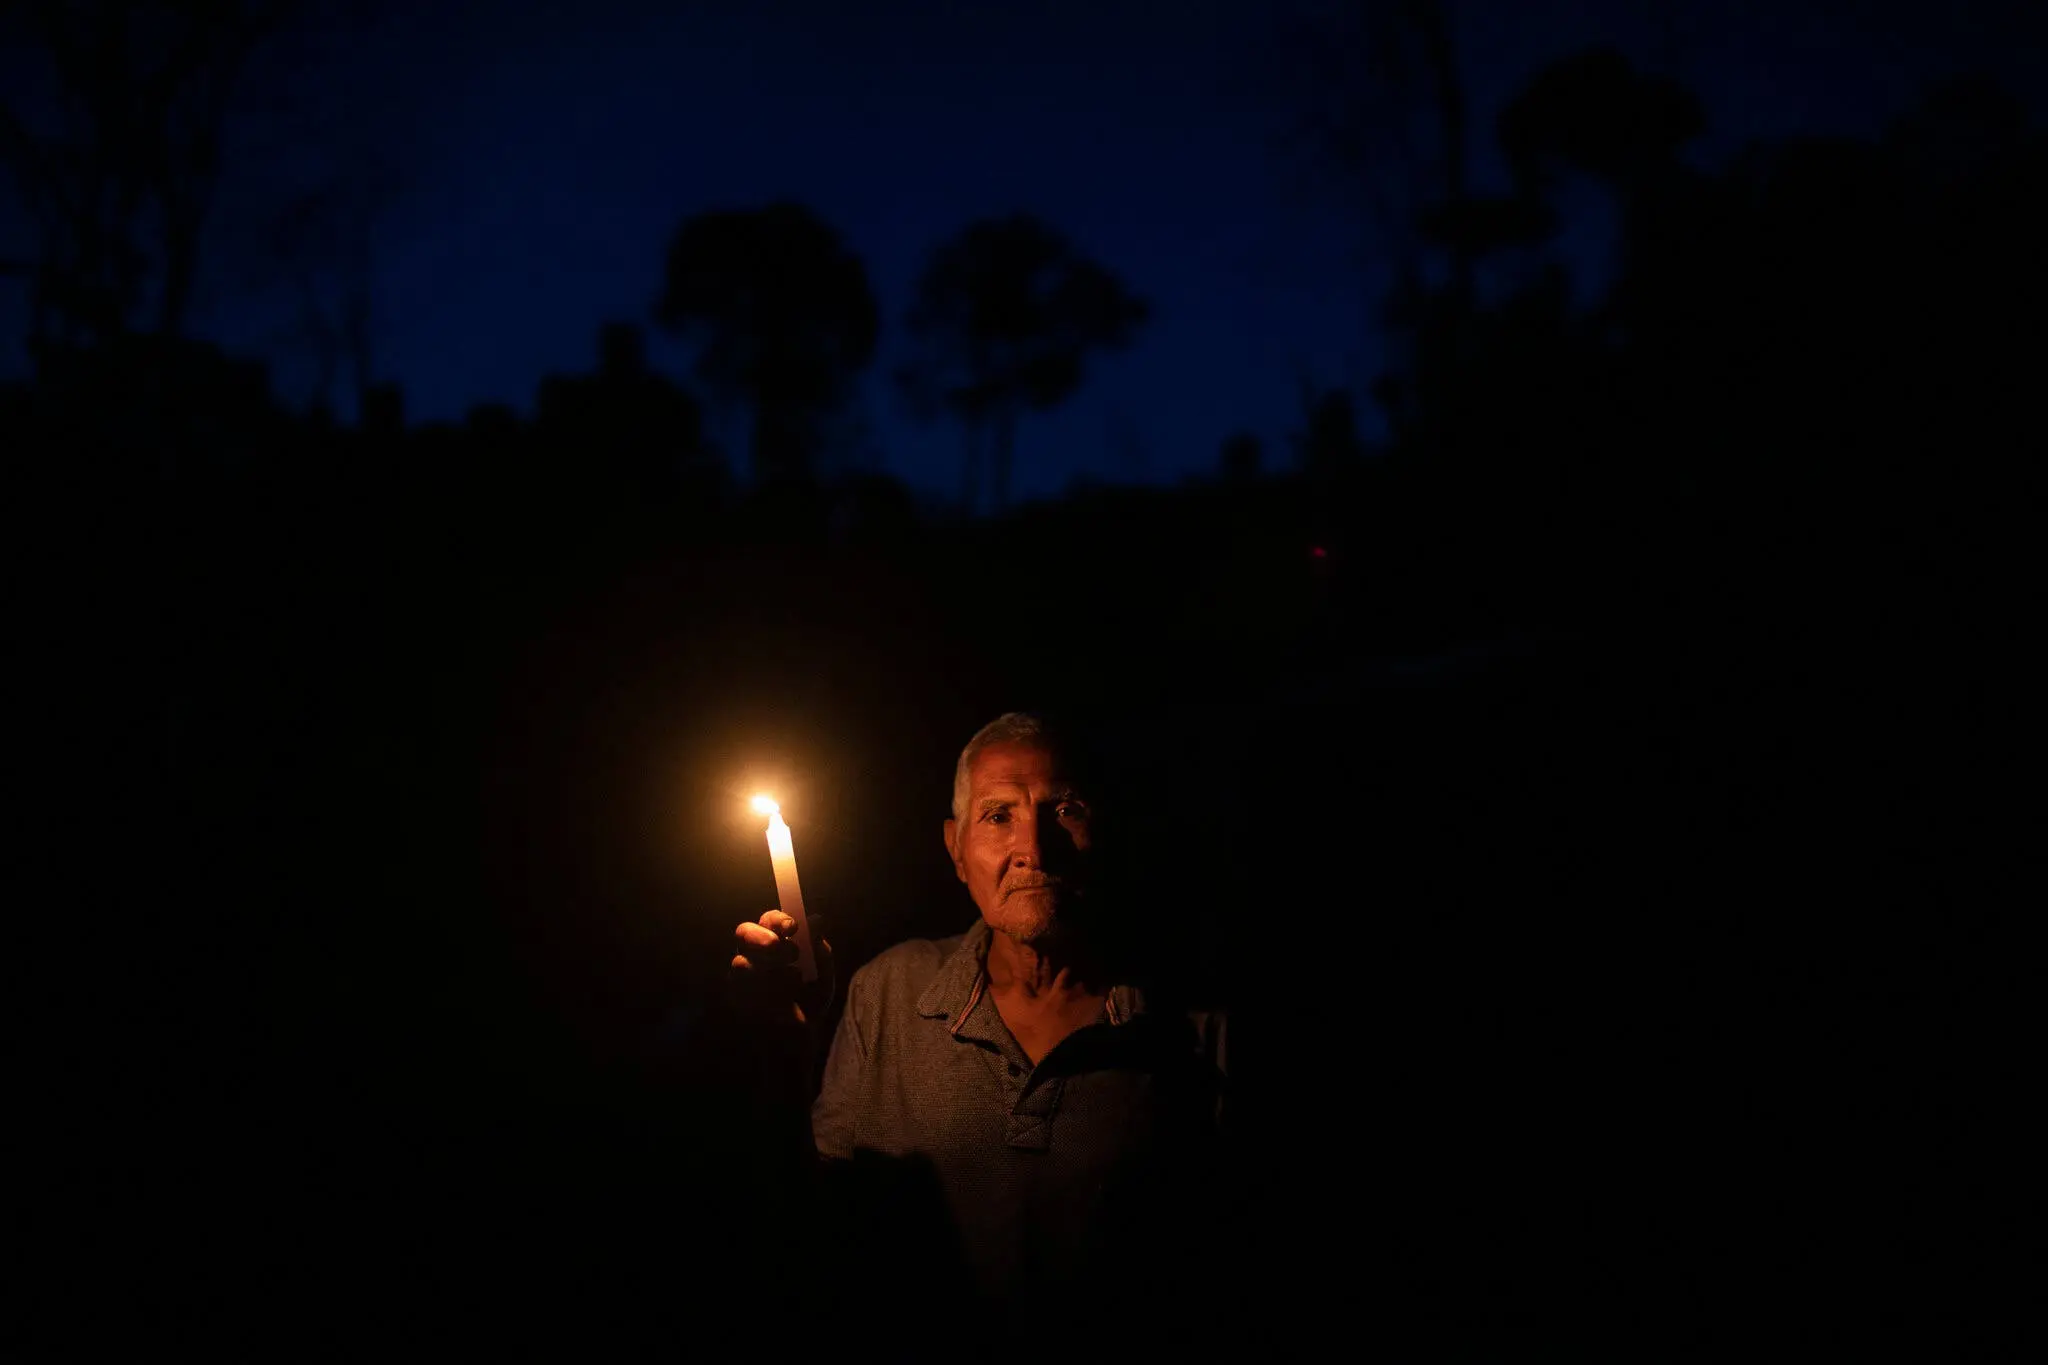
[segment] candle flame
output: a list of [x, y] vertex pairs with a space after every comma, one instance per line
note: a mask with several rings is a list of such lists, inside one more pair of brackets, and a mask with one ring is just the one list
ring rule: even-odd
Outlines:
[[763, 815], [773, 815], [779, 813], [779, 804], [765, 795], [757, 795], [752, 798], [751, 804], [754, 811]]

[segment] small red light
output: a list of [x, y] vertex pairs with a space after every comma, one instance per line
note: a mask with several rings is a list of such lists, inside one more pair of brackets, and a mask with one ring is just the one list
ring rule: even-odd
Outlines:
[[1322, 559], [1327, 557], [1327, 552], [1324, 546], [1317, 545], [1312, 547], [1310, 552], [1312, 557]]

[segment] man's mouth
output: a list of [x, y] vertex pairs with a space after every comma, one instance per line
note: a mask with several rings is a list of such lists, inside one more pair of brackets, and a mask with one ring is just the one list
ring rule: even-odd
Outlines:
[[1027, 880], [1014, 880], [1004, 886], [1004, 893], [1006, 897], [1022, 892], [1042, 890], [1047, 891], [1058, 891], [1064, 889], [1064, 882], [1057, 879], [1038, 878]]

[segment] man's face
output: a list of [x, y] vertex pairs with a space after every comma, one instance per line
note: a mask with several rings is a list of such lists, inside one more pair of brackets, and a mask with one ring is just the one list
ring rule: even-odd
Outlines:
[[1045, 938], [1077, 895], [1083, 894], [1090, 841], [1090, 809], [1066, 779], [1054, 752], [1028, 740], [991, 744], [977, 754], [970, 765], [968, 799], [962, 818], [946, 820], [946, 841], [958, 874], [991, 927], [1023, 944]]

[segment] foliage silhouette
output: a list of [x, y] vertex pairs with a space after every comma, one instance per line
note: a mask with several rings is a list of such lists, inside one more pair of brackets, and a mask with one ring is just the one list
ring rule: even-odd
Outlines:
[[1670, 167], [1682, 149], [1706, 131], [1705, 111], [1693, 93], [1668, 80], [1639, 73], [1613, 48], [1599, 47], [1561, 59], [1540, 70], [1502, 110], [1496, 121], [1496, 138], [1517, 183], [1523, 190], [1543, 190], [1558, 167], [1625, 186]]
[[586, 376], [548, 376], [538, 392], [535, 424], [540, 440], [554, 452], [547, 461], [562, 477], [577, 478], [591, 485], [595, 495], [622, 505], [672, 513], [687, 505], [702, 514], [714, 511], [723, 500], [723, 464], [703, 433], [701, 408], [687, 390], [651, 368], [647, 361], [642, 330], [633, 323], [612, 322], [600, 329], [597, 372]]
[[366, 419], [378, 379], [375, 357], [378, 323], [375, 229], [399, 197], [400, 181], [391, 171], [374, 163], [371, 153], [357, 149], [352, 164], [329, 173], [320, 184], [291, 193], [263, 229], [261, 248], [264, 266], [254, 273], [285, 285], [296, 298], [296, 320], [286, 336], [287, 349], [303, 349], [313, 360], [312, 405], [333, 409], [337, 386], [346, 372], [355, 413]]
[[1291, 436], [1298, 466], [1313, 478], [1324, 479], [1354, 467], [1365, 456], [1365, 445], [1358, 431], [1352, 395], [1341, 388], [1318, 392], [1309, 387], [1303, 394], [1305, 429]]
[[962, 506], [975, 511], [982, 445], [986, 442], [994, 507], [1000, 512], [1006, 506], [1017, 424], [1026, 411], [1043, 411], [1066, 401], [1084, 381], [1089, 352], [1128, 346], [1149, 315], [1149, 306], [1048, 224], [1022, 213], [974, 222], [934, 250], [919, 280], [906, 320], [914, 358], [898, 370], [897, 381], [916, 414], [953, 417], [963, 429]]
[[1218, 460], [1219, 471], [1227, 481], [1246, 482], [1258, 477], [1263, 469], [1263, 446], [1256, 434], [1240, 431], [1226, 438], [1219, 451]]
[[136, 327], [175, 337], [187, 324], [201, 261], [201, 242], [220, 176], [222, 134], [236, 86], [261, 47], [276, 33], [291, 7], [223, 0], [183, 5], [31, 0], [0, 12], [11, 54], [35, 59], [15, 72], [22, 100], [0, 102], [0, 153], [38, 232], [32, 274], [31, 344], [103, 342]]
[[755, 209], [707, 211], [683, 222], [668, 246], [664, 282], [653, 313], [662, 326], [699, 344], [694, 373], [716, 399], [746, 403], [751, 413], [751, 461], [755, 478], [770, 483], [806, 480], [814, 474], [823, 424], [844, 406], [852, 384], [874, 357], [880, 315], [863, 265], [822, 219], [800, 204], [781, 202]]

